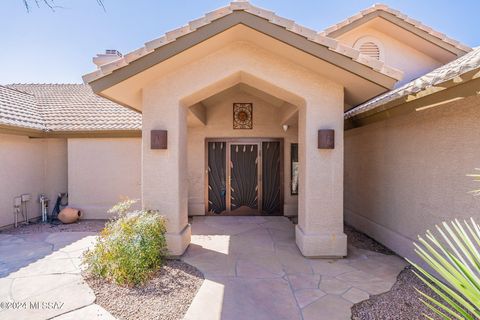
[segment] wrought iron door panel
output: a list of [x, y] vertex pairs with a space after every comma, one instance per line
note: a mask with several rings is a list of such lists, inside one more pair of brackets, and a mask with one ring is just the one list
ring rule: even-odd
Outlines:
[[208, 142], [208, 211], [213, 214], [220, 214], [226, 210], [226, 146], [226, 142]]
[[242, 211], [249, 208], [258, 210], [258, 144], [230, 144], [230, 179], [231, 211]]
[[280, 156], [281, 152], [280, 147], [280, 142], [274, 141], [262, 142], [262, 177], [263, 175], [262, 184], [262, 211], [264, 214], [271, 215], [280, 213], [282, 208], [281, 189], [281, 160]]

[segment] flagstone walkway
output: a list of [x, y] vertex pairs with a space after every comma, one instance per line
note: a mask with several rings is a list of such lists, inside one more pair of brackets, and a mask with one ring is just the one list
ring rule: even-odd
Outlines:
[[[192, 225], [192, 242], [182, 259], [201, 270], [205, 276], [205, 280], [185, 316], [186, 320], [243, 319], [310, 319], [321, 320], [350, 319], [350, 309], [353, 304], [366, 299], [371, 295], [388, 291], [394, 283], [398, 274], [406, 265], [405, 261], [395, 255], [386, 255], [349, 246], [348, 258], [342, 259], [307, 259], [302, 256], [294, 242], [294, 225], [285, 217], [230, 217], [194, 217]], [[95, 295], [81, 277], [81, 254], [95, 241], [95, 233], [87, 232], [60, 232], [62, 233], [0, 234], [0, 319], [115, 319], [107, 311], [95, 304]]]
[[208, 319], [236, 320], [241, 319], [311, 319], [320, 320], [351, 319], [350, 309], [353, 304], [366, 299], [373, 295], [388, 291], [395, 282], [398, 274], [407, 264], [404, 260], [394, 255], [386, 255], [349, 246], [348, 257], [344, 259], [307, 259], [303, 257], [295, 244], [294, 233], [294, 226], [287, 218], [281, 217], [194, 217], [192, 225], [192, 243], [182, 259], [203, 272], [206, 279], [187, 312], [185, 319], [189, 320]]
[[81, 254], [95, 241], [95, 233], [89, 232], [60, 232], [58, 233], [38, 233], [11, 235], [7, 234], [0, 234], [0, 319], [34, 319], [38, 320], [54, 318], [60, 320], [75, 319], [116, 319], [102, 308], [94, 303], [95, 299], [94, 293], [84, 281], [80, 273]]

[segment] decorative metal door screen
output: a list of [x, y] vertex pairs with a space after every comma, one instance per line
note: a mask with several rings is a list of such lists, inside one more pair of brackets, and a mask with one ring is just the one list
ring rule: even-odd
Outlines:
[[226, 142], [208, 142], [207, 146], [208, 162], [208, 212], [215, 214], [220, 214], [226, 210], [226, 146]]
[[282, 166], [283, 144], [280, 139], [239, 139], [223, 140], [214, 139], [206, 142], [207, 164], [206, 198], [207, 204], [206, 209], [208, 214], [215, 215], [281, 215], [283, 210], [283, 183]]

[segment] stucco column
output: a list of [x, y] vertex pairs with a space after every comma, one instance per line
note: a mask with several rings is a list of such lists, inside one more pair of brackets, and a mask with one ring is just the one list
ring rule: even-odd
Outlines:
[[[144, 208], [158, 209], [167, 219], [167, 243], [170, 255], [177, 256], [183, 254], [190, 242], [191, 230], [188, 221], [187, 149], [187, 124], [185, 108], [179, 105], [178, 98], [173, 94], [169, 94], [168, 90], [156, 87], [144, 89], [143, 97], [142, 152], [142, 204]], [[166, 150], [151, 149], [151, 130], [168, 130], [168, 145]]]
[[[299, 160], [300, 164], [299, 187], [299, 203], [298, 224], [296, 228], [296, 242], [303, 255], [309, 257], [337, 257], [346, 256], [347, 252], [346, 236], [343, 232], [343, 88], [331, 89], [324, 92], [320, 92], [306, 101], [306, 105], [299, 110]], [[335, 129], [335, 149], [318, 149], [318, 129]]]

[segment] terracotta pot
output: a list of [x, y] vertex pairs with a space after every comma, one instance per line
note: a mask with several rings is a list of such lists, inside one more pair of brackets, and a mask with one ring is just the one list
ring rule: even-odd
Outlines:
[[71, 208], [64, 208], [58, 215], [58, 219], [62, 222], [66, 224], [72, 223], [77, 221], [81, 216], [81, 211], [77, 209]]

